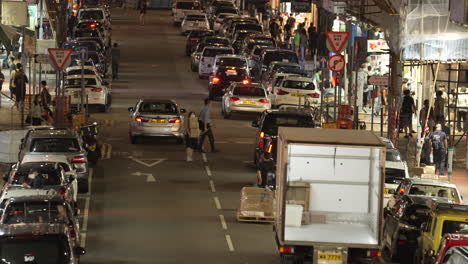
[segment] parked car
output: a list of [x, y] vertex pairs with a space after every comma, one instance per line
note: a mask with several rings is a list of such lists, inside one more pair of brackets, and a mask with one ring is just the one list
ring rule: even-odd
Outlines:
[[387, 149], [386, 154], [385, 170], [384, 201], [384, 206], [386, 206], [394, 193], [395, 193], [398, 187], [402, 180], [410, 178], [408, 168], [406, 162], [402, 160], [401, 155], [398, 149], [392, 148], [394, 149]]
[[198, 74], [199, 78], [203, 78], [207, 77], [211, 75], [213, 71], [213, 66], [215, 58], [215, 57], [219, 55], [234, 54], [234, 50], [230, 47], [222, 47], [208, 46], [204, 48], [202, 54], [201, 52], [201, 56], [200, 63], [198, 69]]
[[258, 78], [261, 78], [262, 74], [267, 70], [269, 66], [272, 62], [277, 61], [287, 62], [299, 64], [299, 60], [296, 53], [294, 51], [283, 49], [266, 49], [262, 51], [258, 65]]
[[208, 87], [209, 93], [209, 99], [213, 100], [220, 97], [225, 93], [225, 89], [229, 87], [233, 82], [242, 82], [247, 84], [250, 83], [249, 75], [245, 67], [223, 66], [218, 66], [217, 68], [209, 78], [209, 83]]
[[218, 67], [233, 68], [237, 69], [234, 71], [227, 72], [228, 75], [237, 75], [237, 70], [242, 69], [240, 70], [245, 70], [247, 74], [246, 78], [250, 77], [249, 76], [250, 71], [249, 71], [247, 59], [243, 56], [239, 55], [219, 55], [215, 57], [213, 68], [213, 72], [216, 72], [218, 69]]
[[65, 79], [64, 90], [64, 94], [71, 97], [70, 102], [71, 107], [77, 108], [81, 103], [82, 81], [84, 81], [84, 102], [85, 106], [93, 107], [97, 107], [101, 112], [107, 112], [110, 110], [111, 102], [111, 92], [107, 81], [102, 80], [99, 76], [94, 74], [93, 74], [83, 76], [83, 79], [81, 75], [68, 75]]
[[87, 31], [92, 30], [98, 30], [100, 33], [106, 44], [106, 46], [110, 46], [112, 38], [111, 37], [111, 31], [107, 29], [105, 25], [104, 25], [100, 22], [96, 20], [81, 20], [75, 27], [74, 31], [77, 32]]
[[276, 62], [272, 62], [268, 68], [264, 73], [262, 77], [262, 83], [266, 85], [271, 80], [274, 75], [280, 68], [293, 69], [293, 70], [300, 69], [300, 65], [296, 63], [283, 62], [279, 61], [274, 61]]
[[191, 0], [176, 0], [175, 2], [174, 0], [172, 11], [174, 20], [174, 24], [178, 24], [182, 22], [186, 14], [195, 11], [202, 12], [202, 10], [200, 2]]
[[437, 255], [435, 264], [468, 264], [468, 234], [454, 233], [456, 234], [445, 234], [442, 241]]
[[225, 119], [229, 119], [233, 113], [260, 113], [270, 109], [271, 105], [268, 97], [268, 93], [262, 85], [253, 83], [244, 83], [236, 82], [231, 84], [229, 88], [227, 88], [222, 100], [221, 110], [222, 114]]
[[312, 106], [316, 107], [320, 107], [320, 98], [321, 98], [319, 89], [316, 89], [312, 78], [305, 77], [292, 75], [284, 77], [279, 86], [275, 86], [270, 97], [272, 101], [272, 107], [278, 108], [282, 105]]
[[176, 138], [178, 143], [183, 142], [184, 132], [183, 113], [185, 113], [185, 109], [179, 108], [178, 104], [171, 100], [149, 99], [145, 99], [143, 100], [139, 100], [134, 107], [128, 108], [130, 115], [129, 133], [130, 137], [130, 142], [134, 144], [138, 143], [142, 137], [171, 137]]
[[236, 54], [241, 54], [241, 48], [243, 40], [250, 35], [258, 33], [256, 31], [246, 30], [239, 30], [237, 31], [236, 31], [232, 38], [231, 44], [234, 49]]
[[228, 13], [219, 13], [215, 18], [214, 16], [213, 23], [213, 30], [216, 32], [218, 32], [222, 24], [224, 19], [228, 17], [233, 17], [237, 16], [236, 14]]
[[260, 66], [261, 53], [266, 49], [276, 48], [268, 45], [255, 45], [252, 49], [250, 53], [246, 55], [249, 60], [249, 66], [252, 71], [252, 75], [254, 76], [258, 76], [261, 67]]
[[197, 46], [191, 56], [191, 68], [193, 72], [197, 72], [198, 70], [200, 61], [204, 48], [208, 46], [225, 47], [229, 47], [230, 45], [229, 41], [227, 38], [219, 37], [205, 37]]
[[78, 23], [79, 23], [84, 20], [92, 20], [96, 21], [100, 23], [107, 29], [110, 27], [110, 15], [106, 12], [105, 8], [99, 7], [94, 7], [90, 8], [83, 8], [79, 10], [77, 15]]
[[266, 46], [276, 47], [276, 41], [271, 37], [267, 35], [259, 34], [254, 34], [247, 36], [244, 40], [241, 46], [241, 53], [245, 54], [249, 54], [253, 48], [253, 47], [257, 45]]
[[193, 30], [188, 33], [187, 37], [186, 46], [185, 52], [186, 56], [190, 56], [195, 49], [197, 45], [201, 42], [204, 37], [210, 36], [214, 36], [214, 32], [211, 30]]
[[181, 31], [184, 35], [189, 33], [190, 31], [195, 30], [209, 30], [210, 26], [207, 18], [205, 14], [201, 13], [196, 13], [198, 14], [192, 13], [188, 13], [183, 20], [181, 24]]

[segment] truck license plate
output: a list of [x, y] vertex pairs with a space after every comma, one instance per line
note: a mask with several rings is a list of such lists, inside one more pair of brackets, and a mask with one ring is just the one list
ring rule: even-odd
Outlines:
[[342, 256], [341, 255], [331, 254], [319, 254], [318, 259], [321, 260], [329, 260], [340, 261], [342, 260]]

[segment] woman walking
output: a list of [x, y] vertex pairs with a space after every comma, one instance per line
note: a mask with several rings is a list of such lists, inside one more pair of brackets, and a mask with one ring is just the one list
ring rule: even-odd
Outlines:
[[145, 0], [143, 1], [141, 1], [140, 8], [140, 14], [139, 18], [140, 20], [140, 25], [145, 25], [145, 16], [147, 8], [147, 5]]
[[35, 95], [32, 107], [31, 108], [31, 119], [30, 121], [33, 126], [38, 126], [42, 124], [42, 112], [43, 108], [42, 106], [41, 99], [40, 95]]
[[194, 149], [198, 149], [198, 141], [200, 136], [200, 132], [198, 118], [195, 114], [194, 112], [189, 112], [186, 123], [186, 131], [185, 135], [186, 143], [186, 151], [187, 155], [186, 159], [188, 163], [189, 162], [193, 161], [193, 157], [192, 159]]

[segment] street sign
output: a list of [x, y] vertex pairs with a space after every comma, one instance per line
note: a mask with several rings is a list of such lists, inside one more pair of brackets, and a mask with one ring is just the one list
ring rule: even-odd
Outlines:
[[339, 54], [346, 45], [349, 38], [350, 34], [349, 32], [326, 32], [327, 42], [332, 50], [332, 51]]
[[49, 55], [45, 54], [36, 54], [35, 59], [36, 59], [36, 63], [45, 64], [49, 64], [50, 60], [49, 59]]
[[60, 71], [67, 67], [70, 63], [70, 56], [74, 50], [70, 49], [54, 48], [49, 48], [48, 51], [54, 67], [55, 69]]
[[331, 71], [336, 72], [342, 72], [346, 64], [345, 62], [345, 58], [341, 55], [335, 55], [331, 57], [330, 57], [328, 61], [328, 67]]
[[79, 50], [80, 58], [82, 61], [86, 61], [88, 58], [88, 48], [86, 47], [79, 47], [78, 52]]
[[323, 69], [323, 68], [327, 68], [328, 66], [328, 61], [327, 57], [322, 56], [321, 58], [320, 56], [319, 63], [319, 67]]
[[368, 79], [368, 85], [386, 86], [388, 86], [389, 79], [388, 76], [369, 76]]

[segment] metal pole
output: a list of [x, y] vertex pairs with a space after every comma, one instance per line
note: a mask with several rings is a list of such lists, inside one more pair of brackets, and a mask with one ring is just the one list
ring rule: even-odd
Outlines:
[[[23, 95], [22, 102], [18, 102], [18, 100], [17, 99], [17, 104], [20, 104], [21, 118], [21, 127], [24, 127], [24, 103], [25, 95]], [[26, 55], [25, 54], [25, 28], [23, 25], [22, 30], [22, 56]], [[18, 89], [18, 87], [15, 88]], [[18, 91], [19, 93], [21, 92], [19, 91]]]
[[80, 109], [80, 113], [84, 113], [84, 107], [85, 99], [84, 101], [85, 92], [84, 75], [84, 61], [82, 57], [81, 59], [81, 94]]

